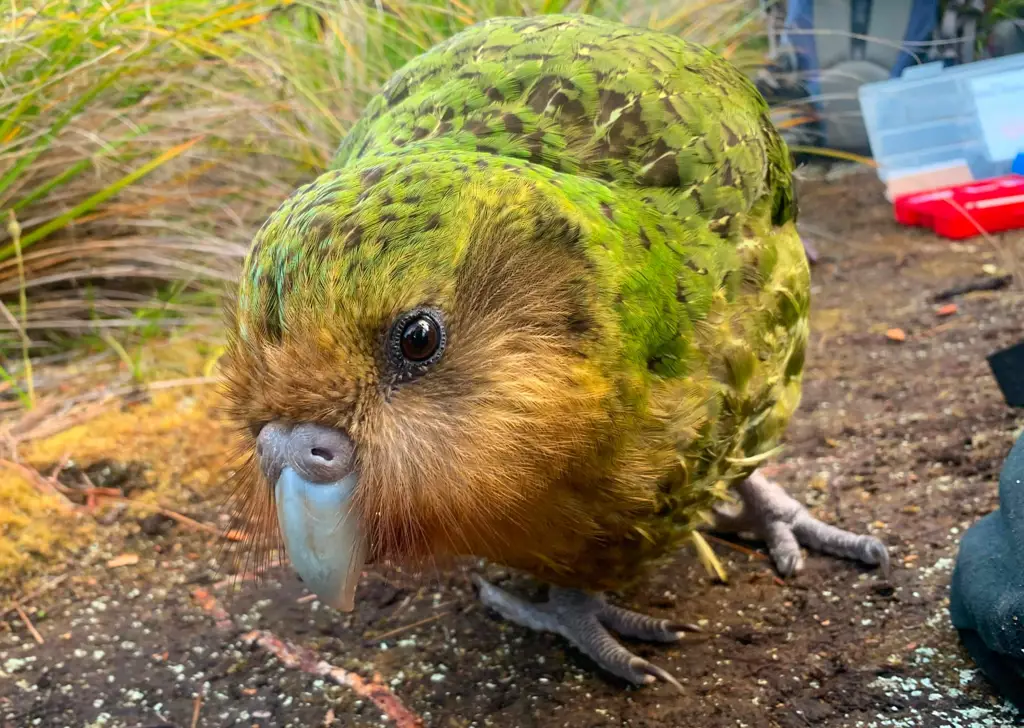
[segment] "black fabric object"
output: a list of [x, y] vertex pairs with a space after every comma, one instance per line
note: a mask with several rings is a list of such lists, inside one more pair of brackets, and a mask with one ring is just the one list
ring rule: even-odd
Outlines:
[[1024, 713], [1024, 436], [1020, 436], [1004, 462], [999, 481], [1000, 508], [979, 520], [967, 530], [961, 541], [952, 578], [950, 597], [950, 616], [963, 644], [981, 671], [1003, 696]]
[[983, 642], [978, 632], [971, 630], [957, 630], [961, 641], [981, 671], [993, 686], [1020, 711], [1024, 712], [1024, 663], [992, 650]]
[[1013, 346], [996, 352], [988, 356], [988, 362], [999, 387], [1008, 405], [1012, 407], [1024, 407], [1024, 341]]

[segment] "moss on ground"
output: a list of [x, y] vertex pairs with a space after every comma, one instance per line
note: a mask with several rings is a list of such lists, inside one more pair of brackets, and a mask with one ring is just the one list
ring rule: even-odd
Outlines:
[[[84, 471], [97, 462], [142, 464], [139, 481], [127, 484], [132, 490], [124, 504], [141, 518], [158, 506], [184, 512], [201, 503], [222, 504], [228, 494], [223, 486], [233, 466], [234, 435], [219, 413], [221, 397], [216, 385], [204, 385], [153, 391], [144, 401], [115, 400], [95, 417], [52, 435], [19, 444], [18, 459], [25, 468], [9, 465], [0, 470], [0, 593], [16, 594], [31, 587], [28, 581], [42, 573], [52, 573], [99, 537], [113, 538], [113, 529], [96, 529], [96, 520], [106, 520], [105, 514], [119, 503], [102, 499], [94, 512], [69, 511], [59, 497], [41, 493], [32, 476], [33, 469], [46, 479], [62, 462], [67, 470]], [[176, 377], [196, 375], [203, 363], [189, 343], [165, 349], [151, 376], [157, 380], [171, 371]]]

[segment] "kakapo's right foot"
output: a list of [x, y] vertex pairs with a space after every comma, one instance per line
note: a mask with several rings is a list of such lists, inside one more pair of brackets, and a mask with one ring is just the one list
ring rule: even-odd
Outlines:
[[694, 625], [672, 623], [668, 620], [655, 618], [609, 604], [600, 596], [577, 590], [550, 586], [548, 601], [534, 604], [509, 593], [474, 574], [473, 579], [478, 588], [481, 602], [512, 622], [531, 629], [559, 634], [605, 670], [638, 685], [647, 685], [660, 679], [682, 691], [680, 683], [664, 669], [628, 651], [609, 633], [609, 629], [624, 637], [653, 642], [676, 642], [688, 631], [701, 631]]
[[804, 568], [804, 559], [799, 547], [804, 546], [824, 553], [880, 567], [884, 576], [889, 577], [890, 561], [887, 549], [879, 539], [866, 534], [856, 534], [825, 523], [813, 517], [805, 507], [786, 493], [784, 489], [757, 471], [735, 487], [742, 501], [742, 509], [736, 514], [720, 508], [715, 509], [715, 529], [735, 533], [750, 532], [765, 540], [774, 563], [782, 576], [792, 576]]

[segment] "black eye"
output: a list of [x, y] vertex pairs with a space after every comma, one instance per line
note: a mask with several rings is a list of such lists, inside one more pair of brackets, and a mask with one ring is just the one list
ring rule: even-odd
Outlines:
[[391, 362], [402, 379], [422, 373], [431, 365], [440, 359], [445, 347], [447, 336], [442, 317], [440, 312], [430, 308], [417, 308], [398, 317], [391, 330], [389, 349]]
[[440, 344], [440, 332], [437, 323], [431, 318], [427, 316], [420, 316], [407, 323], [401, 334], [401, 349], [403, 357], [410, 361], [418, 363], [428, 360], [437, 352]]

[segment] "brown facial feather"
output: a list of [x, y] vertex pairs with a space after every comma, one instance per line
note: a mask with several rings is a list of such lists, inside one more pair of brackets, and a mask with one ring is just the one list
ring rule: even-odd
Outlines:
[[[618, 407], [617, 383], [603, 374], [599, 347], [608, 345], [595, 309], [587, 259], [578, 246], [579, 224], [548, 205], [519, 206], [531, 186], [519, 182], [518, 194], [502, 198], [469, 190], [461, 198], [453, 238], [469, 241], [458, 254], [452, 282], [416, 282], [422, 289], [445, 292], [426, 302], [444, 311], [449, 343], [440, 362], [423, 377], [396, 385], [390, 380], [384, 348], [385, 335], [400, 305], [389, 318], [369, 324], [358, 315], [372, 306], [340, 306], [330, 322], [311, 315], [291, 317], [279, 342], [269, 337], [233, 338], [225, 363], [232, 419], [255, 427], [275, 419], [324, 424], [345, 429], [357, 444], [360, 478], [357, 501], [371, 535], [371, 561], [426, 565], [462, 555], [480, 556], [568, 584], [579, 578], [572, 570], [597, 540], [612, 537], [610, 522], [626, 524], [654, 508], [654, 481], [666, 463], [621, 440], [630, 438], [629, 416]], [[239, 476], [243, 499], [258, 530], [276, 529], [267, 485], [254, 467]], [[364, 225], [364, 240], [370, 245], [374, 230]]]

